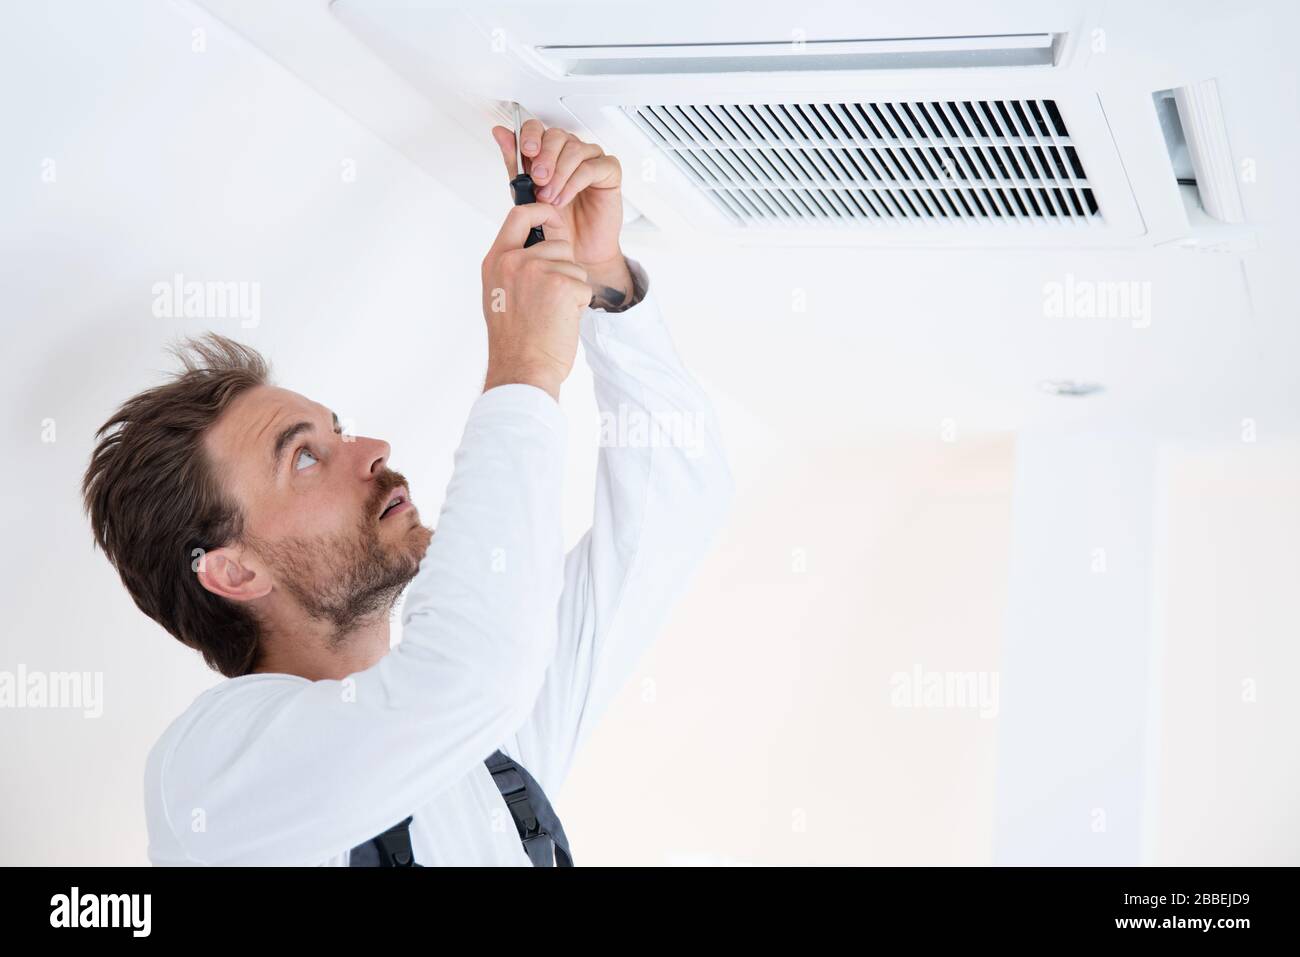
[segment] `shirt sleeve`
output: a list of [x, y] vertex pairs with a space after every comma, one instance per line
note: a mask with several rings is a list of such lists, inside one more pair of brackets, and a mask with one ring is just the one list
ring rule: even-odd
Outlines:
[[190, 860], [211, 864], [316, 864], [381, 833], [466, 775], [526, 719], [556, 648], [555, 609], [562, 588], [563, 538], [561, 518], [565, 420], [553, 398], [534, 386], [510, 383], [479, 396], [470, 413], [436, 529], [404, 604], [402, 642], [378, 663], [341, 681], [269, 676], [219, 689], [217, 704], [182, 731], [163, 759], [158, 781], [168, 827]]
[[[616, 314], [588, 308], [581, 322], [581, 337], [592, 374], [601, 422], [593, 526], [565, 558], [563, 590], [558, 609], [558, 645], [534, 709], [516, 735], [517, 757], [552, 795], [567, 775], [576, 752], [652, 642], [723, 521], [733, 493], [733, 484], [710, 401], [679, 359], [653, 294], [647, 291], [640, 302]], [[628, 260], [639, 288], [649, 287], [639, 265]]]

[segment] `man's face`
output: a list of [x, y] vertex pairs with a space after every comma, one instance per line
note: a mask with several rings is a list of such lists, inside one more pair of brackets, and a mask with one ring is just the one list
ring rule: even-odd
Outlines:
[[[380, 440], [344, 435], [332, 411], [295, 393], [272, 386], [259, 386], [240, 395], [215, 423], [204, 440], [219, 480], [244, 511], [245, 544], [269, 568], [274, 587], [285, 590], [312, 618], [331, 623], [339, 640], [358, 622], [388, 610], [416, 572], [433, 533], [421, 524], [403, 476], [387, 468], [390, 445]], [[403, 503], [389, 507], [399, 496]]]

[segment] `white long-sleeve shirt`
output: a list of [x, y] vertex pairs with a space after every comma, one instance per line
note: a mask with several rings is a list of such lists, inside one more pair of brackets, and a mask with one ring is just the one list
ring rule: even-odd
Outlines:
[[254, 674], [227, 680], [202, 694], [165, 732], [150, 752], [144, 777], [150, 860], [157, 865], [347, 865], [348, 851], [410, 815], [415, 861], [427, 865], [529, 865], [506, 805], [483, 762], [498, 747], [530, 771], [553, 801], [581, 743], [654, 637], [710, 540], [731, 497], [731, 480], [708, 399], [680, 363], [653, 297], [650, 293], [621, 314], [586, 309], [580, 331], [605, 429], [599, 456], [593, 526], [567, 556], [562, 552], [561, 499], [566, 420], [555, 401], [541, 389], [519, 383], [489, 389], [472, 406], [433, 539], [406, 596], [401, 642], [374, 666], [343, 679], [314, 681], [288, 674]]

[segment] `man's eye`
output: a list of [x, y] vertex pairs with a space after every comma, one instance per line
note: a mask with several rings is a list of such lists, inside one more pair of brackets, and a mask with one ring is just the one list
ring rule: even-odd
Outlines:
[[298, 454], [295, 463], [295, 469], [301, 470], [309, 467], [318, 461], [314, 455], [307, 449], [301, 449]]

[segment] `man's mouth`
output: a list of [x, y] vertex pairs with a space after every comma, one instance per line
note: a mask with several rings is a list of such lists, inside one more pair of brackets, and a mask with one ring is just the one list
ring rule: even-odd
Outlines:
[[380, 521], [414, 507], [409, 498], [409, 491], [403, 486], [394, 490], [384, 507], [379, 516]]

